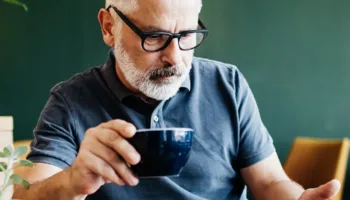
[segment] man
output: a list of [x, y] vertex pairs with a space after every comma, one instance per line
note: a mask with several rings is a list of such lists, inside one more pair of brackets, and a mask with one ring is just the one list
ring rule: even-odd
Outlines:
[[[201, 0], [111, 0], [106, 2], [106, 9], [101, 9], [98, 15], [104, 42], [114, 50], [110, 52], [107, 64], [90, 69], [55, 86], [35, 128], [35, 137], [29, 159], [36, 163], [36, 167], [28, 169], [24, 175], [32, 184], [28, 191], [16, 187], [15, 197], [28, 200], [37, 199], [132, 199], [246, 199], [246, 184], [256, 199], [276, 199], [325, 200], [335, 195], [339, 189], [339, 182], [333, 181], [314, 189], [304, 190], [286, 176], [276, 155], [272, 140], [262, 122], [253, 96], [246, 81], [236, 67], [222, 63], [199, 58], [193, 58], [193, 51], [205, 38], [207, 31], [198, 18], [201, 8]], [[140, 156], [126, 140], [135, 134], [136, 128], [185, 127], [193, 128], [195, 132], [191, 156], [179, 177], [168, 177], [140, 180], [132, 174], [128, 166], [137, 164], [140, 160]]]

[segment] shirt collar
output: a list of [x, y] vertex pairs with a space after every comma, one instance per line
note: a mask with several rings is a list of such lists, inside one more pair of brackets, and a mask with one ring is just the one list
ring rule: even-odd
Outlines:
[[[115, 57], [113, 49], [112, 48], [109, 52], [108, 58], [106, 63], [102, 66], [101, 71], [102, 75], [104, 78], [108, 86], [112, 91], [117, 98], [121, 101], [126, 97], [133, 95], [133, 93], [125, 87], [116, 74], [115, 65]], [[180, 87], [180, 91], [181, 90], [187, 89], [189, 92], [191, 89], [191, 85], [190, 76], [188, 75]]]

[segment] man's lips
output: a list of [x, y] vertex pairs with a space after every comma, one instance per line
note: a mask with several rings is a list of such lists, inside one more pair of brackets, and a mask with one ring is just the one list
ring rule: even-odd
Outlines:
[[171, 74], [162, 75], [154, 76], [150, 77], [151, 80], [166, 80], [179, 77], [182, 75], [178, 74], [171, 73]]

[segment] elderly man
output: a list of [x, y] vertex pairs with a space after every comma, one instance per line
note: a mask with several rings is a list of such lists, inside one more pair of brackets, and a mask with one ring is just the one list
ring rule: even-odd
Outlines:
[[[208, 31], [198, 17], [202, 6], [201, 0], [108, 0], [105, 8], [99, 11], [98, 15], [104, 42], [112, 48], [108, 60], [104, 65], [89, 69], [55, 86], [35, 128], [35, 137], [29, 159], [36, 163], [35, 168], [29, 168], [23, 176], [32, 183], [29, 191], [16, 187], [15, 197], [28, 200], [49, 199], [104, 199], [191, 199], [195, 200], [212, 199], [245, 199], [248, 187], [256, 199], [276, 199], [325, 200], [335, 195], [339, 189], [339, 182], [334, 180], [317, 188], [304, 191], [301, 187], [291, 181], [284, 172], [275, 151], [272, 140], [262, 122], [253, 96], [245, 79], [235, 66], [200, 58], [193, 57], [194, 48], [198, 47], [207, 35]], [[194, 143], [190, 159], [179, 177], [166, 177], [150, 179], [138, 179], [130, 170], [129, 166], [137, 164], [140, 160], [140, 154], [125, 140], [132, 137], [138, 128], [158, 128], [160, 127], [189, 127], [195, 130]]]

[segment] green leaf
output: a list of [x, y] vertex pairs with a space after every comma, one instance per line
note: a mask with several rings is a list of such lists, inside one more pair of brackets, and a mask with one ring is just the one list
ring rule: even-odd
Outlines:
[[11, 184], [22, 184], [23, 180], [24, 179], [20, 176], [16, 174], [12, 174], [9, 181]]
[[12, 155], [11, 151], [9, 147], [5, 147], [3, 153], [4, 153], [4, 157], [10, 157]]
[[26, 4], [19, 2], [21, 1], [15, 0], [3, 0], [3, 2], [11, 4], [18, 6], [23, 7], [24, 10], [27, 11], [28, 11], [28, 6], [27, 8]]
[[4, 152], [0, 152], [0, 158], [5, 158], [6, 157]]
[[6, 170], [7, 168], [7, 163], [3, 162], [0, 162], [0, 172], [2, 172]]
[[17, 147], [15, 151], [15, 155], [16, 157], [24, 155], [27, 151], [28, 149], [28, 147], [24, 146], [21, 146]]
[[29, 182], [23, 179], [22, 184], [24, 187], [24, 188], [29, 189], [30, 187], [30, 186]]
[[20, 160], [19, 165], [19, 166], [32, 167], [34, 166], [34, 163], [28, 160]]

